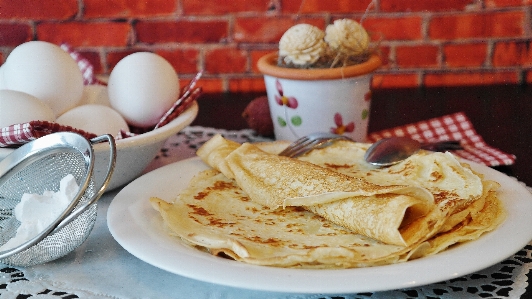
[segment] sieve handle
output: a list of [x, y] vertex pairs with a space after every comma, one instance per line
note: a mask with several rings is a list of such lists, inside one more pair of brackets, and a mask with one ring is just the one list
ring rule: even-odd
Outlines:
[[91, 144], [95, 144], [103, 142], [108, 142], [110, 150], [109, 159], [109, 163], [106, 176], [98, 191], [87, 202], [81, 206], [77, 208], [61, 221], [61, 223], [56, 227], [52, 233], [57, 232], [73, 220], [82, 213], [90, 206], [94, 203], [102, 196], [110, 182], [115, 167], [116, 161], [116, 145], [113, 136], [109, 134], [105, 134], [94, 138], [90, 140]]

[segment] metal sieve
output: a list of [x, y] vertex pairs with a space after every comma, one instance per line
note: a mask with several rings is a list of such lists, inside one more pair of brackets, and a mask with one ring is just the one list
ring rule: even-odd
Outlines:
[[[110, 135], [104, 135], [88, 140], [79, 134], [67, 132], [49, 134], [22, 146], [9, 155], [0, 162], [0, 246], [2, 246], [16, 235], [20, 223], [14, 215], [14, 209], [20, 201], [24, 193], [41, 194], [45, 191], [58, 191], [60, 180], [69, 174], [73, 175], [79, 187], [79, 191], [70, 203], [50, 225], [33, 236], [27, 241], [12, 248], [0, 251], [0, 262], [15, 266], [29, 266], [48, 262], [68, 254], [84, 242], [90, 233], [95, 223], [97, 211], [96, 202], [104, 192], [110, 180], [114, 169], [116, 157], [116, 148], [114, 138]], [[103, 181], [100, 186], [96, 187], [93, 178], [93, 171], [95, 163], [95, 158], [92, 145], [106, 141], [109, 143], [110, 152], [108, 168]]]

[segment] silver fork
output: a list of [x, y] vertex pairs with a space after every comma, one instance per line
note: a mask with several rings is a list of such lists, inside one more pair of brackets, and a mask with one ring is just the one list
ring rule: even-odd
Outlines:
[[326, 147], [330, 145], [335, 141], [340, 140], [348, 140], [353, 141], [348, 137], [331, 133], [323, 132], [313, 133], [306, 136], [300, 138], [292, 143], [278, 155], [285, 156], [293, 158], [298, 157], [314, 149], [322, 148]]

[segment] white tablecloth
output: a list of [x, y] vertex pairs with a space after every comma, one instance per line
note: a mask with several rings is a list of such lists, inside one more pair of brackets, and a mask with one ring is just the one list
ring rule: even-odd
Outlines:
[[[26, 268], [0, 267], [0, 299], [15, 298], [19, 295], [28, 295], [32, 298], [198, 298], [298, 298], [306, 299], [315, 298], [465, 298], [507, 297], [519, 298], [528, 284], [526, 275], [532, 266], [532, 245], [530, 244], [507, 260], [482, 271], [452, 280], [417, 288], [374, 293], [330, 295], [324, 294], [303, 295], [297, 294], [284, 294], [232, 288], [194, 280], [166, 272], [142, 261], [128, 253], [113, 239], [107, 227], [106, 218], [107, 207], [120, 189], [105, 194], [98, 202], [98, 217], [94, 228], [88, 239], [76, 250], [62, 258], [47, 264]], [[193, 156], [197, 147], [216, 133], [221, 133], [228, 138], [241, 142], [248, 141], [261, 141], [249, 130], [229, 131], [198, 127], [189, 127], [177, 135], [170, 138], [158, 156], [146, 171]]]

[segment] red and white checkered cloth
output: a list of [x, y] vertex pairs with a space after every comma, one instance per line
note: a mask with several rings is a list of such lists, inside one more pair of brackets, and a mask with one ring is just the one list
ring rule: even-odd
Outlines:
[[6, 127], [0, 129], [0, 147], [6, 147], [24, 144], [30, 141], [49, 134], [59, 132], [75, 132], [89, 139], [96, 137], [98, 135], [73, 128], [69, 126], [65, 126], [55, 123], [44, 121], [30, 121], [29, 123], [17, 124]]
[[470, 121], [464, 113], [460, 112], [452, 114], [414, 123], [369, 134], [368, 139], [371, 143], [380, 139], [389, 137], [400, 136], [409, 137], [423, 143], [428, 142], [451, 140], [459, 140], [464, 150], [451, 151], [456, 155], [472, 161], [490, 166], [507, 165], [512, 165], [516, 159], [515, 155], [509, 154], [488, 145], [476, 131]]
[[99, 84], [105, 85], [97, 79], [94, 74], [94, 70], [93, 66], [89, 61], [76, 51], [67, 43], [64, 43], [59, 46], [65, 51], [76, 61], [81, 72], [83, 77], [83, 81], [84, 85]]

